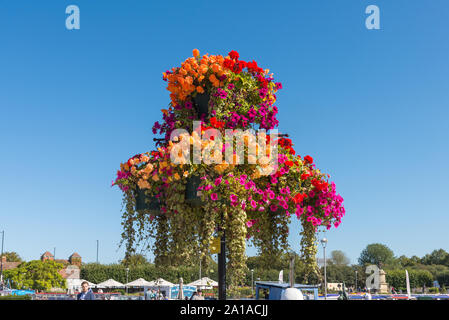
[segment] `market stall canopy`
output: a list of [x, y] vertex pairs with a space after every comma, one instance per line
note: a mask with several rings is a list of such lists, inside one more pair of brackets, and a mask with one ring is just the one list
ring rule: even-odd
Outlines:
[[202, 277], [204, 278], [199, 279], [188, 284], [186, 285], [191, 286], [195, 286], [200, 288], [213, 287], [217, 287], [219, 283], [207, 277]]
[[170, 287], [175, 286], [174, 284], [170, 282], [165, 280], [162, 278], [157, 278], [159, 279], [149, 282], [151, 283], [147, 285], [149, 286], [158, 287]]
[[151, 286], [155, 285], [153, 283], [145, 280], [146, 279], [140, 278], [138, 279], [133, 281], [126, 284], [125, 285], [125, 286], [132, 287], [138, 287]]
[[116, 288], [125, 287], [125, 285], [113, 279], [109, 279], [96, 285], [96, 287], [101, 288], [112, 288], [112, 287]]

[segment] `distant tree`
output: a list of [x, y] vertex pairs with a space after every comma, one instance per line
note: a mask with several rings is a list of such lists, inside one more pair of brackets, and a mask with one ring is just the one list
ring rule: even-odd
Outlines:
[[13, 288], [20, 289], [32, 289], [42, 291], [50, 290], [52, 288], [59, 288], [66, 289], [66, 280], [57, 272], [62, 269], [63, 265], [52, 260], [41, 261], [39, 260], [33, 260], [31, 261], [22, 263], [16, 268], [4, 271], [5, 278], [10, 280]]
[[406, 257], [404, 254], [397, 259], [397, 261], [401, 267], [404, 267], [415, 266], [417, 263], [412, 260], [413, 259]]
[[415, 266], [416, 265], [421, 263], [421, 258], [419, 258], [419, 257], [415, 255], [410, 258], [411, 264], [412, 262]]
[[4, 251], [3, 256], [6, 256], [6, 260], [9, 262], [21, 262], [23, 261], [20, 256], [19, 256], [17, 252], [13, 252], [13, 251], [11, 252], [5, 252]]
[[394, 262], [394, 255], [393, 251], [383, 244], [377, 243], [373, 243], [375, 244], [370, 244], [362, 251], [358, 261], [360, 265], [373, 264], [379, 266], [383, 266], [395, 263]]
[[445, 265], [449, 260], [449, 253], [442, 249], [438, 249], [440, 250], [435, 250], [430, 254], [425, 255], [422, 259], [422, 263], [426, 265]]
[[342, 265], [346, 266], [349, 265], [350, 261], [343, 251], [337, 250], [333, 250], [331, 253], [331, 261], [336, 265]]
[[141, 254], [131, 254], [127, 260], [126, 258], [120, 261], [121, 264], [128, 267], [135, 267], [140, 265], [144, 265], [149, 263], [147, 259]]

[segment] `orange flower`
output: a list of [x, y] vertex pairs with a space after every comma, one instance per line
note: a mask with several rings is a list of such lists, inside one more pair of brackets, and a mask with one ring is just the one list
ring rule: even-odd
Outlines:
[[207, 73], [208, 69], [208, 66], [205, 64], [201, 64], [200, 69], [199, 67], [199, 72], [200, 74], [204, 74]]
[[195, 57], [199, 57], [200, 54], [198, 49], [194, 49], [193, 52], [193, 56]]
[[197, 86], [196, 91], [201, 94], [202, 93], [204, 93], [204, 91], [203, 87], [199, 86]]
[[212, 74], [209, 76], [209, 80], [213, 83], [217, 81], [218, 81], [218, 80], [214, 74]]

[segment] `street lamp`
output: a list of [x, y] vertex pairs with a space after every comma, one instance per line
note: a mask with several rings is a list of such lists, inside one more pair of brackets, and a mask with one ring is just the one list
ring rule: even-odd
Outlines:
[[[128, 280], [129, 268], [126, 268], [126, 283], [128, 283]], [[128, 287], [126, 284], [126, 294], [128, 294]]]
[[251, 281], [252, 293], [254, 296], [254, 284], [253, 277], [254, 269], [251, 269]]
[[358, 292], [357, 287], [357, 275], [358, 271], [356, 269], [355, 274], [355, 292]]
[[325, 296], [325, 300], [327, 300], [327, 283], [326, 266], [326, 247], [328, 240], [325, 238], [324, 237], [321, 241], [322, 247], [323, 245], [324, 255], [324, 276]]

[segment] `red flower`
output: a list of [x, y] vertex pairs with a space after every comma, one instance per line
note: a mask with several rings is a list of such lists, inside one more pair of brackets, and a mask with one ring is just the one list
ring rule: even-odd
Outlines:
[[306, 180], [312, 175], [308, 173], [307, 173], [303, 173], [301, 176], [301, 180]]
[[291, 161], [286, 161], [285, 164], [290, 167], [292, 167], [294, 163]]
[[323, 191], [328, 188], [328, 184], [327, 182], [315, 179], [313, 179], [311, 183], [316, 189], [322, 192]]
[[303, 202], [304, 198], [308, 197], [307, 196], [306, 194], [302, 194], [298, 193], [298, 195], [297, 193], [293, 199], [294, 203], [295, 201], [295, 204], [299, 204]]
[[225, 68], [230, 69], [228, 70], [233, 70], [235, 62], [233, 60], [229, 59], [225, 59], [223, 64]]
[[313, 162], [313, 158], [308, 155], [304, 157], [305, 162], [308, 163], [312, 164]]
[[232, 60], [238, 60], [239, 58], [239, 53], [233, 50], [230, 53], [229, 51], [229, 55]]

